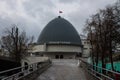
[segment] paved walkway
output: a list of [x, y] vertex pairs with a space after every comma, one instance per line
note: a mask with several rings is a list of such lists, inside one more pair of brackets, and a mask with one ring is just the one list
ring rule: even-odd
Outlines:
[[79, 61], [75, 60], [72, 60], [68, 59], [70, 60], [53, 60], [53, 65], [46, 71], [39, 76], [36, 80], [86, 80], [83, 70], [77, 66], [77, 62]]

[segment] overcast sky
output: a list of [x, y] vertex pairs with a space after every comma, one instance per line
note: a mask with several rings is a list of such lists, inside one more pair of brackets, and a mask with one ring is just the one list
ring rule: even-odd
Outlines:
[[77, 30], [79, 34], [80, 33], [81, 33], [86, 20], [91, 15], [95, 13], [100, 9], [102, 9], [106, 7], [107, 5], [115, 3], [118, 0], [0, 0], [0, 36], [1, 36], [6, 28], [11, 26], [12, 24], [16, 24], [19, 28], [26, 31], [28, 35], [32, 35], [35, 36], [36, 41], [41, 31], [45, 26], [48, 22], [55, 18], [59, 15], [59, 10], [63, 11], [64, 12], [60, 15], [72, 23]]

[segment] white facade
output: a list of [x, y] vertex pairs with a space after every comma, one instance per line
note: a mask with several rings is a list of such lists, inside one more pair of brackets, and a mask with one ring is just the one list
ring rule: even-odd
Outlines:
[[53, 44], [46, 44], [48, 45], [44, 44], [45, 45], [34, 45], [32, 49], [27, 52], [30, 52], [34, 55], [36, 52], [38, 56], [38, 54], [43, 54], [43, 56], [52, 58], [52, 59], [57, 58], [61, 59], [59, 58], [63, 59], [62, 58], [66, 59], [70, 58], [68, 59], [75, 58], [77, 53], [78, 55], [79, 53], [82, 54], [82, 51], [81, 46], [75, 45], [67, 45]]
[[92, 48], [89, 40], [85, 39], [82, 39], [83, 51], [82, 57], [89, 57], [90, 55], [91, 50]]
[[82, 47], [78, 46], [64, 45], [47, 45], [43, 44], [45, 45], [34, 45], [34, 47], [30, 50], [28, 51], [31, 52], [82, 52], [81, 48]]
[[42, 52], [46, 51], [46, 45], [35, 45], [32, 47], [31, 48], [28, 52], [32, 52], [33, 53], [38, 52]]
[[75, 46], [63, 45], [49, 45], [48, 47], [47, 45], [47, 50], [45, 51], [50, 52], [81, 52], [81, 47]]

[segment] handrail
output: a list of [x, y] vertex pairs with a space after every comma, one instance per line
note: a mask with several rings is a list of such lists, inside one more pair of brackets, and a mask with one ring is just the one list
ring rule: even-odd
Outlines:
[[[37, 64], [39, 63], [40, 63], [40, 62], [28, 65], [21, 67], [19, 67], [7, 70], [3, 71], [0, 72], [0, 75], [6, 76], [7, 77], [4, 77], [0, 80], [12, 80], [10, 79], [14, 80], [18, 80], [34, 72], [35, 71], [37, 71], [39, 69], [43, 70], [41, 69], [49, 65], [50, 65], [50, 61], [47, 61], [41, 64]], [[15, 72], [13, 74], [9, 74], [10, 72]], [[10, 75], [7, 75], [7, 76], [3, 74], [8, 74]], [[27, 67], [27, 68], [26, 69], [26, 67]]]
[[10, 69], [3, 71], [0, 72], [0, 74], [2, 74], [10, 71], [17, 70], [28, 66], [30, 65], [27, 65], [23, 67], [18, 67]]
[[[116, 75], [114, 74], [120, 75], [120, 73], [110, 70], [109, 70], [105, 68], [100, 67], [95, 65], [93, 65], [81, 59], [79, 60], [86, 64], [87, 71], [94, 76], [100, 80], [104, 80], [103, 77], [107, 80], [113, 80], [115, 79], [111, 76], [106, 75], [99, 72], [93, 69], [93, 67], [96, 68], [103, 70], [106, 72], [110, 72], [114, 77]], [[99, 73], [99, 77], [98, 75]]]
[[[110, 80], [115, 80], [110, 77], [100, 73], [92, 69], [89, 69], [92, 71], [106, 78]], [[97, 77], [98, 77], [98, 76], [97, 75]]]
[[98, 79], [101, 80], [101, 77], [97, 76], [96, 74], [92, 74], [91, 71], [89, 71], [87, 72], [94, 76]]

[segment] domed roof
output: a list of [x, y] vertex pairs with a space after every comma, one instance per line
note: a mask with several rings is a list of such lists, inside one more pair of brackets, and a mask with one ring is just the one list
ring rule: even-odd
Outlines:
[[59, 15], [59, 17], [54, 19], [48, 23], [44, 29], [42, 31], [39, 37], [37, 42], [38, 44], [42, 44], [47, 43], [47, 44], [54, 43], [65, 44], [69, 44], [82, 45], [81, 42], [80, 36], [79, 35], [76, 30], [73, 26], [73, 25], [63, 18], [62, 19]]

